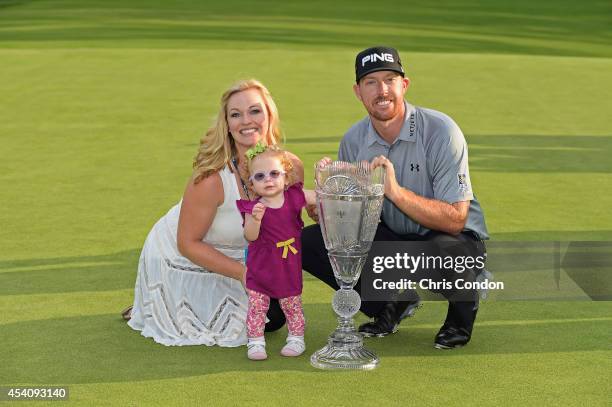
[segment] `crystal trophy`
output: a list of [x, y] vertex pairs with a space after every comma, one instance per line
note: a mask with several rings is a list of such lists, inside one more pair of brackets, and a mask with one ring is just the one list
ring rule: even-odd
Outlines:
[[353, 288], [359, 278], [369, 252], [378, 225], [384, 197], [384, 168], [371, 169], [369, 162], [352, 163], [336, 161], [315, 169], [316, 193], [320, 227], [336, 280], [340, 288], [334, 295], [332, 305], [338, 319], [338, 325], [335, 331], [329, 336], [327, 345], [313, 354], [310, 359], [312, 366], [322, 369], [358, 369], [365, 370], [374, 369], [379, 363], [378, 357], [363, 346], [363, 338], [355, 328], [353, 317], [360, 309], [361, 299], [359, 295]]

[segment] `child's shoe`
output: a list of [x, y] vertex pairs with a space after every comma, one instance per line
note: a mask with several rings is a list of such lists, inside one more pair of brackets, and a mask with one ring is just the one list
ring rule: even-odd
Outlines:
[[258, 338], [249, 338], [247, 346], [248, 350], [247, 351], [247, 355], [250, 360], [254, 360], [256, 361], [263, 360], [267, 359], [267, 354], [265, 348], [265, 340], [263, 336]]
[[287, 338], [287, 344], [282, 348], [281, 353], [282, 356], [291, 357], [296, 357], [301, 355], [305, 350], [305, 345], [304, 336], [297, 336], [289, 335]]

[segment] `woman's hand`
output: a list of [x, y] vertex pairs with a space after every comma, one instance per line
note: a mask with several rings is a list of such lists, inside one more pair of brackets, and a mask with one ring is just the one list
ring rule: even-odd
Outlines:
[[374, 158], [371, 164], [372, 169], [382, 166], [385, 170], [385, 196], [394, 203], [401, 192], [401, 187], [397, 182], [393, 164], [387, 157], [381, 155]]

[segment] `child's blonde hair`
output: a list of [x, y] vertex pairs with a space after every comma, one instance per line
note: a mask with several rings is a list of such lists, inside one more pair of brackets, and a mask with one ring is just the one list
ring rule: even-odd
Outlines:
[[261, 157], [268, 157], [277, 158], [280, 162], [286, 175], [286, 186], [293, 184], [296, 179], [293, 163], [289, 157], [288, 153], [277, 145], [265, 145], [258, 143], [255, 147], [247, 151], [245, 155], [247, 159], [248, 176], [253, 175], [252, 166], [254, 161]]

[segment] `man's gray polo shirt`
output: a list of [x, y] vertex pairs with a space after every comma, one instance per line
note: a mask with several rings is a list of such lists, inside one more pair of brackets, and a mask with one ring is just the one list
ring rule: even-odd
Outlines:
[[[351, 127], [344, 136], [341, 142], [338, 155], [339, 160], [352, 162], [365, 160], [370, 161], [378, 155], [386, 156], [394, 165], [397, 180], [400, 185], [421, 196], [451, 203], [462, 201], [471, 201], [465, 229], [476, 232], [482, 239], [487, 239], [488, 235], [481, 207], [473, 193], [469, 174], [467, 145], [462, 131], [450, 117], [438, 111], [413, 106], [405, 102], [406, 111], [405, 120], [398, 138], [391, 145], [381, 138], [372, 125], [368, 116]], [[417, 233], [422, 236], [430, 230], [411, 220], [389, 200], [385, 199], [383, 206], [382, 220], [396, 233], [401, 234]]]

